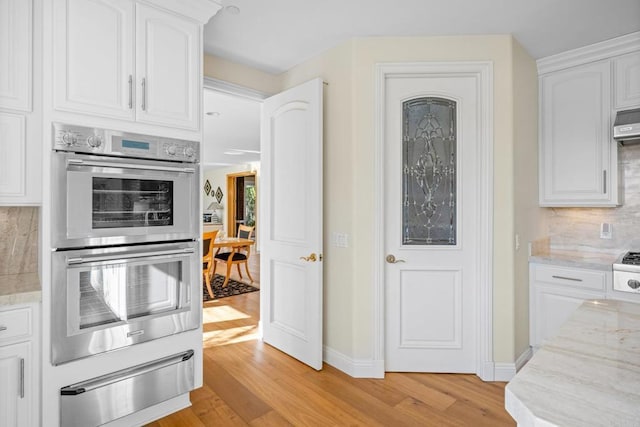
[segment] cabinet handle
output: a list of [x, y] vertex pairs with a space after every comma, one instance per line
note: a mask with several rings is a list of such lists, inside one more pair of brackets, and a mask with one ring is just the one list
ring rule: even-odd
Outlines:
[[24, 367], [24, 358], [21, 358], [20, 361], [20, 398], [24, 398], [25, 394], [25, 388]]
[[129, 98], [128, 105], [129, 109], [132, 109], [133, 107], [133, 79], [132, 75], [129, 75], [128, 81], [129, 89]]
[[607, 171], [605, 170], [603, 170], [603, 193], [606, 194], [607, 192]]
[[142, 78], [142, 84], [141, 82], [142, 88], [142, 96], [141, 107], [143, 111], [146, 111], [146, 78]]
[[581, 282], [584, 280], [577, 278], [567, 277], [563, 276], [559, 276], [553, 275], [552, 278], [567, 280], [579, 282]]
[[7, 326], [1, 325], [0, 326], [0, 333], [1, 331], [5, 331], [9, 328]]

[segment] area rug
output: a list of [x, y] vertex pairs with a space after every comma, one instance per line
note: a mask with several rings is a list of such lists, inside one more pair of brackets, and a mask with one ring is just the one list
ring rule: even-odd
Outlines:
[[[211, 286], [214, 293], [215, 299], [218, 299], [241, 294], [259, 291], [259, 289], [250, 285], [231, 279], [229, 279], [227, 286], [223, 287], [225, 277], [223, 275], [215, 274], [211, 282]], [[207, 301], [212, 300], [209, 295], [205, 284], [203, 281], [203, 301]]]

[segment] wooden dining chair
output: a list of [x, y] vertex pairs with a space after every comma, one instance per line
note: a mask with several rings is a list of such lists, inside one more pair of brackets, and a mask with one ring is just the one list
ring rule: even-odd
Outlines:
[[215, 270], [215, 263], [213, 258], [214, 254], [213, 248], [213, 244], [217, 236], [219, 230], [215, 230], [213, 231], [203, 233], [202, 241], [203, 247], [203, 260], [202, 258], [203, 266], [203, 275], [209, 296], [213, 299], [214, 295], [211, 285], [211, 279]]
[[[251, 246], [247, 245], [248, 246], [238, 247], [235, 252], [221, 252], [218, 250], [214, 257], [214, 272], [218, 261], [228, 263], [235, 264], [239, 275], [241, 279], [243, 278], [240, 267], [240, 264], [244, 264], [246, 272], [252, 284], [254, 281], [250, 273], [248, 266], [248, 260], [250, 256]], [[252, 239], [254, 228], [253, 226], [240, 225], [238, 231], [238, 237], [244, 239]], [[225, 282], [225, 285], [228, 281], [228, 277]], [[233, 255], [232, 259], [228, 259]]]

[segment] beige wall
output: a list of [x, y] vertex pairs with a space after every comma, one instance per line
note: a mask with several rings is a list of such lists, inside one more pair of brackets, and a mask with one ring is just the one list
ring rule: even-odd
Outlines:
[[217, 201], [214, 195], [219, 186], [223, 194], [220, 204], [222, 204], [224, 209], [223, 220], [223, 230], [228, 233], [228, 228], [226, 223], [227, 217], [228, 196], [227, 185], [227, 175], [242, 172], [256, 172], [256, 183], [259, 179], [259, 163], [249, 163], [223, 167], [213, 167], [205, 168], [203, 172], [203, 186], [208, 179], [212, 188], [210, 194], [206, 195], [204, 187], [201, 189], [203, 201], [202, 203], [203, 209], [207, 209], [210, 204]]
[[279, 76], [267, 73], [250, 67], [225, 60], [205, 53], [204, 58], [204, 76], [214, 78], [269, 94], [273, 94], [279, 92], [281, 87]]
[[519, 236], [520, 248], [515, 251], [515, 263], [513, 295], [514, 321], [504, 328], [512, 327], [514, 357], [521, 355], [529, 347], [529, 326], [528, 243], [543, 237], [546, 230], [546, 213], [538, 205], [538, 147], [537, 140], [538, 112], [537, 105], [538, 93], [536, 64], [517, 41], [513, 40], [513, 69], [514, 153], [514, 232]]
[[[323, 208], [324, 254], [323, 274], [324, 278], [324, 345], [349, 356], [353, 355], [357, 346], [354, 325], [357, 321], [355, 307], [370, 303], [366, 294], [363, 301], [360, 295], [356, 296], [354, 266], [359, 245], [353, 237], [354, 224], [358, 222], [354, 201], [355, 179], [362, 178], [354, 174], [354, 168], [360, 161], [354, 150], [353, 131], [353, 104], [352, 100], [353, 76], [352, 60], [353, 56], [353, 42], [347, 42], [316, 57], [281, 75], [283, 87], [288, 88], [317, 77], [322, 78], [325, 83], [323, 94], [324, 99], [323, 120], [324, 145], [323, 150], [324, 173], [323, 182], [324, 204]], [[330, 237], [332, 232], [340, 232], [349, 234], [349, 248], [340, 248], [331, 246]]]
[[[514, 252], [514, 236], [517, 229], [521, 234], [521, 241], [525, 247], [532, 223], [537, 221], [535, 214], [517, 218], [527, 212], [516, 203], [533, 203], [537, 194], [535, 165], [530, 164], [536, 141], [537, 81], [535, 63], [509, 35], [484, 36], [379, 38], [353, 39], [279, 75], [281, 88], [287, 88], [316, 77], [322, 77], [326, 83], [324, 94], [324, 165], [325, 345], [355, 360], [370, 360], [374, 357], [373, 290], [373, 274], [375, 263], [384, 261], [373, 259], [372, 237], [374, 230], [374, 193], [381, 190], [374, 187], [375, 95], [375, 64], [385, 62], [460, 61], [492, 61], [494, 76], [494, 356], [495, 362], [513, 362], [528, 339], [526, 275], [523, 269], [524, 251]], [[350, 247], [336, 248], [330, 245], [331, 232], [348, 233]], [[224, 73], [220, 72], [216, 77], [226, 81]], [[523, 182], [525, 187], [516, 189]]]

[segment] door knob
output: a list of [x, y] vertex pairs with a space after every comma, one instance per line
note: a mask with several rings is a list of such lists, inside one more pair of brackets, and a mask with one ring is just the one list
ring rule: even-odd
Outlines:
[[312, 262], [316, 262], [317, 260], [317, 256], [315, 253], [311, 253], [308, 257], [300, 257], [300, 259], [305, 261]]
[[389, 263], [393, 264], [403, 262], [405, 262], [405, 260], [400, 259], [396, 259], [394, 255], [392, 254], [390, 254], [386, 256], [386, 262]]

